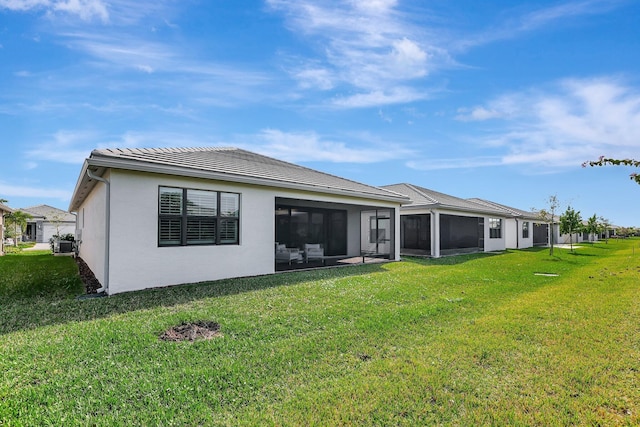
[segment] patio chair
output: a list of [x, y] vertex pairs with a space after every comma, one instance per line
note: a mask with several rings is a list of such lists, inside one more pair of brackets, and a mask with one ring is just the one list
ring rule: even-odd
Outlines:
[[275, 256], [276, 262], [282, 263], [286, 263], [290, 264], [293, 262], [302, 262], [303, 258], [298, 248], [287, 248], [285, 244], [280, 244], [276, 243]]
[[324, 263], [324, 250], [321, 244], [317, 243], [316, 244], [312, 244], [306, 243], [304, 249], [305, 262], [309, 262], [309, 260], [318, 259], [322, 260]]

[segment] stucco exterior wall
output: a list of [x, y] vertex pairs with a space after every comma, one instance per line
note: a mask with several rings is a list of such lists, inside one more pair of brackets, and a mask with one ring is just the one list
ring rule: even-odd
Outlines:
[[[274, 243], [275, 239], [275, 204], [278, 197], [325, 203], [344, 203], [348, 212], [348, 254], [359, 255], [359, 227], [352, 226], [357, 217], [359, 226], [360, 210], [353, 203], [374, 206], [374, 201], [358, 200], [351, 198], [236, 183], [118, 170], [112, 170], [109, 177], [111, 189], [111, 216], [108, 293], [112, 294], [149, 288], [230, 278], [275, 273]], [[223, 245], [158, 247], [158, 186], [167, 186], [240, 193], [240, 214], [239, 245]], [[104, 284], [104, 253], [105, 185], [99, 182], [78, 212], [78, 225], [81, 237], [80, 255], [94, 272], [99, 281]], [[399, 243], [399, 221], [396, 220], [396, 248]], [[385, 203], [390, 207], [395, 207], [397, 217], [399, 204]]]
[[[274, 195], [257, 187], [234, 185], [228, 183], [121, 171], [113, 171], [111, 178], [111, 222], [109, 288], [110, 294], [147, 288], [272, 273], [274, 269]], [[240, 193], [240, 214], [239, 245], [158, 247], [158, 186], [168, 186]]]
[[[77, 212], [78, 219], [77, 220], [76, 239], [79, 246], [79, 255], [87, 264], [91, 269], [100, 283], [104, 285], [105, 271], [104, 265], [105, 249], [105, 219], [106, 186], [102, 183], [98, 183], [86, 199]], [[110, 178], [107, 173], [104, 178]]]
[[[485, 247], [484, 248], [485, 252], [501, 251], [506, 249], [506, 230], [505, 228], [506, 218], [498, 215], [482, 215], [484, 218], [485, 238], [484, 243]], [[490, 238], [490, 229], [489, 218], [497, 218], [502, 220], [502, 226], [501, 237], [497, 238]]]
[[[505, 224], [505, 242], [506, 248], [513, 249], [521, 249], [533, 247], [533, 221], [531, 220], [511, 218], [507, 218], [503, 221]], [[529, 222], [528, 237], [523, 237], [523, 223]]]
[[[534, 222], [531, 220], [524, 219], [526, 220], [519, 219], [518, 222], [518, 248], [521, 249], [533, 247], [533, 232]], [[528, 237], [522, 237], [522, 225], [524, 222], [528, 222]]]
[[[519, 245], [518, 237], [521, 237], [521, 223], [514, 218], [507, 218], [503, 220], [503, 232], [505, 236], [505, 247], [511, 249], [517, 249]], [[520, 233], [520, 236], [517, 234]]]
[[3, 215], [6, 213], [4, 211], [0, 210], [0, 256], [4, 255], [4, 219]]
[[583, 241], [583, 237], [582, 233], [576, 233], [572, 234], [561, 234], [558, 239], [558, 243], [561, 244], [569, 244], [572, 242], [573, 244], [582, 242]]

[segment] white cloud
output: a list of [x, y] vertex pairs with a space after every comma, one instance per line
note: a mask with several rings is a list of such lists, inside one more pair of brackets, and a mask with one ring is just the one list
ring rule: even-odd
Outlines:
[[580, 1], [569, 1], [534, 11], [524, 16], [521, 20], [518, 29], [522, 31], [533, 30], [553, 22], [560, 22], [569, 18], [579, 16], [597, 14], [608, 11], [616, 7], [621, 1], [603, 0], [582, 0]]
[[[413, 24], [409, 16], [401, 14], [396, 8], [398, 2], [390, 0], [355, 0], [338, 2], [320, 3], [307, 0], [266, 0], [273, 9], [285, 13], [290, 29], [301, 34], [318, 47], [318, 56], [290, 72], [303, 88], [319, 87], [324, 90], [333, 89], [339, 92], [344, 86], [351, 87], [348, 91], [356, 94], [335, 98], [336, 106], [354, 108], [374, 106], [389, 103], [413, 101], [427, 98], [426, 90], [417, 90], [409, 83], [427, 76], [433, 70], [451, 62], [447, 52], [426, 41], [425, 30]], [[396, 96], [399, 91], [405, 94], [401, 97]]]
[[109, 21], [109, 14], [106, 3], [100, 0], [0, 0], [0, 9], [6, 9], [16, 11], [44, 10], [49, 15], [61, 12], [70, 15], [75, 15], [85, 21], [89, 21], [96, 18], [104, 22]]
[[393, 41], [393, 50], [391, 54], [391, 63], [397, 68], [394, 70], [407, 78], [416, 78], [421, 77], [427, 74], [427, 67], [426, 67], [428, 56], [426, 52], [413, 41], [406, 38], [401, 39], [403, 40]]
[[493, 109], [488, 109], [484, 107], [475, 107], [470, 110], [466, 108], [460, 108], [456, 117], [456, 119], [463, 121], [481, 121], [490, 119], [494, 118], [498, 118], [503, 116], [501, 112], [497, 110]]
[[148, 41], [130, 34], [100, 34], [84, 32], [69, 32], [63, 34], [66, 40], [67, 45], [83, 52], [111, 67], [117, 67], [121, 69], [132, 69], [149, 73], [159, 72], [168, 73], [183, 73], [209, 79], [214, 78], [220, 79], [226, 82], [246, 86], [251, 86], [263, 84], [268, 81], [268, 77], [262, 72], [244, 70], [229, 66], [186, 56], [175, 46], [162, 43]]
[[50, 188], [40, 185], [34, 187], [28, 186], [7, 184], [0, 181], [0, 193], [5, 197], [10, 198], [14, 197], [19, 198], [23, 198], [27, 197], [43, 199], [52, 199], [69, 200], [71, 195], [71, 191], [62, 190], [54, 188]]
[[[285, 132], [275, 129], [265, 129], [250, 139], [255, 140], [252, 144], [244, 146], [249, 150], [287, 161], [296, 162], [324, 161], [338, 163], [374, 163], [392, 159], [403, 158], [410, 156], [410, 151], [396, 144], [389, 143], [378, 144], [369, 140], [361, 140], [359, 144], [348, 144], [344, 142], [326, 139], [315, 132]], [[348, 145], [360, 145], [354, 149]]]
[[488, 167], [504, 165], [504, 161], [499, 157], [487, 157], [452, 158], [446, 159], [439, 159], [433, 158], [407, 161], [406, 166], [413, 169], [426, 171], [433, 170], [456, 169], [469, 169], [481, 167]]
[[32, 149], [26, 151], [25, 155], [33, 162], [38, 161], [49, 161], [72, 164], [81, 164], [91, 151], [83, 148], [90, 141], [95, 140], [96, 135], [90, 132], [82, 131], [67, 131], [65, 130], [56, 132], [51, 139], [39, 145]]
[[532, 90], [512, 94], [488, 103], [488, 107], [475, 107], [470, 114], [464, 116], [466, 120], [483, 120], [494, 119], [495, 126], [503, 125], [502, 130], [493, 130], [490, 136], [480, 139], [485, 146], [500, 147], [506, 151], [502, 157], [503, 164], [535, 164], [544, 167], [578, 167], [583, 161], [604, 155], [621, 158], [628, 157], [637, 158], [640, 147], [640, 90], [626, 85], [618, 79], [609, 77], [590, 79], [567, 79], [546, 90]]
[[350, 3], [357, 9], [366, 13], [378, 14], [387, 13], [398, 4], [397, 0], [350, 0]]
[[310, 68], [301, 69], [293, 72], [293, 73], [301, 88], [306, 89], [312, 89], [329, 90], [334, 87], [333, 81], [333, 77], [328, 69], [309, 67]]
[[[457, 46], [456, 50], [464, 50], [471, 47], [483, 45], [497, 41], [514, 38], [524, 33], [531, 32], [554, 25], [566, 25], [567, 20], [578, 17], [605, 13], [620, 6], [626, 0], [579, 0], [575, 1], [566, 1], [547, 7], [541, 8], [524, 13], [518, 16], [503, 18], [502, 22], [492, 27], [487, 31], [463, 38], [452, 44]], [[523, 8], [515, 8], [519, 13]]]
[[419, 100], [428, 98], [429, 94], [407, 87], [396, 87], [387, 92], [379, 90], [366, 93], [360, 93], [345, 97], [337, 97], [332, 100], [332, 104], [337, 107], [348, 108], [355, 108], [396, 104], [407, 103], [413, 102]]
[[109, 18], [109, 14], [105, 3], [99, 0], [67, 0], [65, 1], [58, 1], [53, 4], [53, 10], [57, 12], [61, 11], [66, 13], [78, 15], [83, 20], [88, 21], [96, 17], [105, 22], [107, 22]]
[[26, 11], [38, 8], [47, 7], [51, 6], [51, 0], [0, 0], [0, 8], [17, 11]]

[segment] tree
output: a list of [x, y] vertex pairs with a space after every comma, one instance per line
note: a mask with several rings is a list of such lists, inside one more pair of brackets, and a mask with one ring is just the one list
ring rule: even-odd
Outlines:
[[599, 228], [600, 232], [604, 235], [606, 245], [607, 243], [608, 245], [609, 231], [611, 224], [609, 220], [601, 216], [600, 218], [599, 216]]
[[551, 195], [547, 200], [549, 210], [543, 209], [539, 210], [538, 215], [541, 220], [546, 223], [550, 224], [549, 238], [550, 246], [550, 251], [549, 255], [553, 257], [554, 243], [554, 237], [555, 211], [559, 208], [560, 204], [558, 200], [556, 195]]
[[626, 227], [621, 227], [617, 229], [616, 235], [623, 238], [626, 238], [633, 234], [633, 232], [632, 228]]
[[[633, 159], [620, 159], [606, 158], [601, 155], [597, 161], [587, 161], [582, 164], [582, 167], [592, 166], [590, 167], [599, 166], [603, 166], [607, 165], [620, 166], [620, 165], [627, 166], [640, 167], [640, 161]], [[640, 184], [640, 174], [636, 173], [630, 174], [630, 179], [634, 180], [636, 183]]]
[[560, 233], [564, 234], [568, 233], [570, 237], [570, 244], [571, 250], [573, 253], [573, 234], [579, 232], [582, 227], [582, 220], [579, 211], [576, 211], [569, 206], [568, 206], [564, 214], [561, 215], [559, 220], [560, 224]]
[[63, 216], [58, 214], [55, 214], [49, 218], [44, 218], [46, 219], [55, 227], [56, 231], [54, 237], [60, 237], [60, 227], [63, 221], [64, 221], [64, 217]]
[[21, 211], [15, 211], [7, 216], [7, 226], [10, 222], [13, 226], [14, 246], [18, 246], [18, 226], [23, 232], [26, 228], [27, 220], [33, 217], [29, 214]]
[[593, 236], [598, 233], [598, 220], [596, 214], [592, 215], [594, 216], [588, 218], [587, 224], [586, 226], [586, 230], [589, 234], [590, 241], [593, 241]]

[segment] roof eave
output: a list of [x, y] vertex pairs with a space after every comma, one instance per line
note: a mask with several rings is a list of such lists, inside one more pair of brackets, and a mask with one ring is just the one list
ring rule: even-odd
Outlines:
[[432, 204], [418, 204], [402, 207], [405, 209], [417, 210], [422, 209], [427, 209], [434, 210], [434, 209], [458, 211], [463, 212], [481, 214], [493, 215], [505, 217], [510, 216], [503, 212], [480, 209], [475, 209], [457, 206], [444, 204], [440, 203], [434, 203]]

